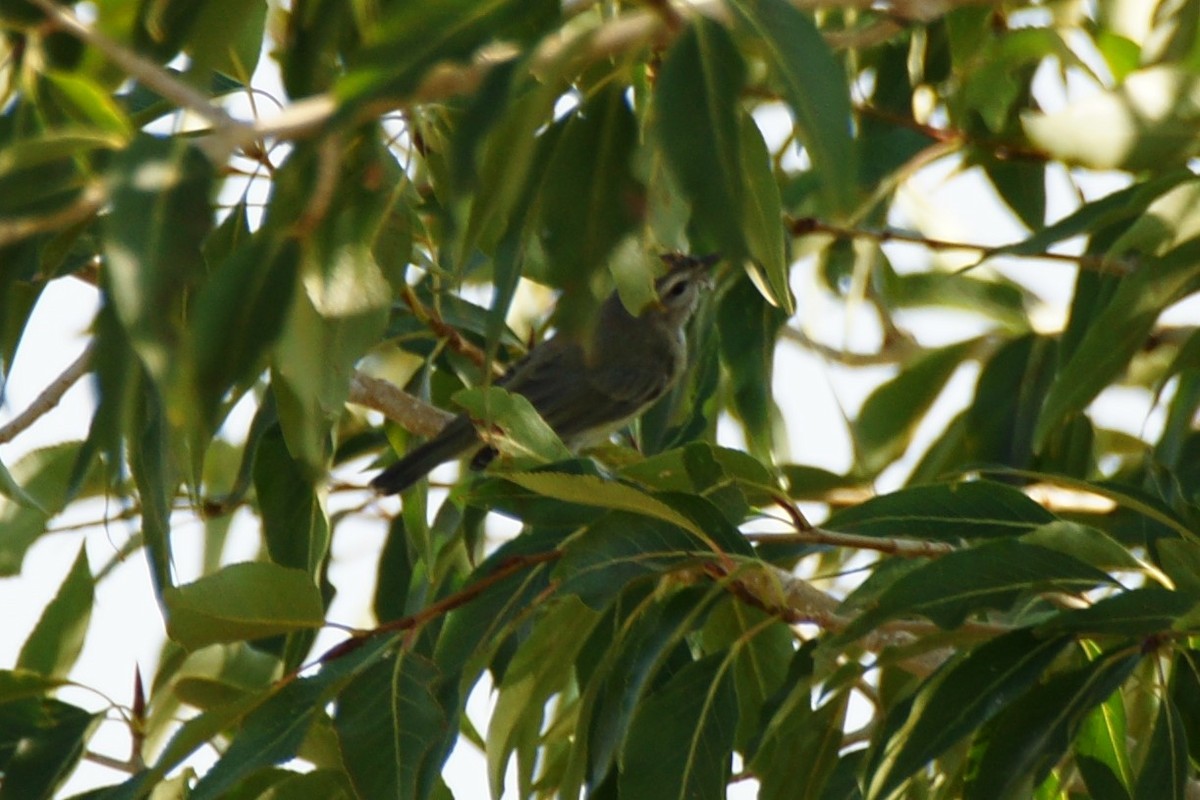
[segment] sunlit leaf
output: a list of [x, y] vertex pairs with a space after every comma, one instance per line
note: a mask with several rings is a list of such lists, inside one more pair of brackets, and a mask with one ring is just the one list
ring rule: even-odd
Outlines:
[[17, 660], [17, 668], [34, 671], [50, 677], [66, 677], [79, 656], [92, 612], [94, 584], [85, 549], [81, 547], [76, 558], [54, 597], [46, 606], [36, 626], [23, 645]]
[[268, 563], [244, 562], [226, 566], [216, 573], [163, 593], [167, 610], [168, 632], [171, 638], [190, 648], [196, 648], [213, 643], [258, 638], [320, 626], [325, 618], [319, 590], [306, 572]]

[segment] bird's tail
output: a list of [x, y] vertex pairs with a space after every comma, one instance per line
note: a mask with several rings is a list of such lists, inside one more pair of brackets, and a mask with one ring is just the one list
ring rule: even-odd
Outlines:
[[458, 417], [450, 422], [443, 430], [432, 439], [407, 453], [403, 458], [383, 471], [370, 482], [370, 486], [379, 494], [388, 495], [403, 491], [440, 464], [461, 456], [479, 443], [478, 436], [470, 420], [465, 417]]

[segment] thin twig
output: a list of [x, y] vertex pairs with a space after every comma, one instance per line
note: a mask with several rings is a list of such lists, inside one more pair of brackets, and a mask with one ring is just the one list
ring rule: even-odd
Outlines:
[[45, 388], [24, 411], [0, 429], [0, 444], [7, 443], [32, 425], [40, 418], [57, 406], [68, 390], [84, 375], [90, 371], [93, 345], [89, 344], [82, 354]]
[[562, 557], [562, 551], [555, 550], [510, 558], [495, 570], [455, 593], [451, 594], [413, 614], [378, 626], [368, 630], [360, 631], [353, 637], [334, 646], [317, 659], [317, 663], [325, 664], [356, 650], [370, 640], [380, 635], [416, 629], [439, 617], [472, 601], [489, 588], [511, 576], [529, 567], [556, 561]]
[[925, 557], [932, 558], [953, 552], [956, 548], [948, 543], [895, 537], [884, 538], [830, 531], [812, 525], [797, 505], [784, 496], [777, 494], [773, 499], [788, 515], [793, 524], [794, 533], [746, 533], [746, 538], [752, 542], [801, 543], [821, 544], [878, 551], [907, 558]]
[[[424, 305], [409, 286], [405, 285], [402, 289], [401, 297], [417, 319], [438, 336], [445, 339], [449, 348], [470, 360], [482, 370], [488, 369], [489, 357], [485, 352], [464, 338], [456, 328], [442, 320], [436, 311]], [[504, 368], [493, 360], [490, 365], [494, 376], [501, 376], [504, 372]]]
[[910, 336], [895, 336], [884, 342], [880, 350], [874, 353], [854, 353], [838, 349], [814, 340], [803, 331], [789, 326], [784, 326], [780, 331], [781, 337], [792, 341], [832, 362], [851, 367], [860, 367], [888, 365], [904, 362], [920, 353], [923, 349]]
[[124, 760], [108, 756], [93, 751], [87, 750], [83, 755], [84, 760], [115, 770], [132, 775], [140, 771], [142, 767], [132, 761]]
[[1049, 260], [1067, 263], [1086, 269], [1128, 274], [1133, 268], [1124, 260], [1090, 254], [1075, 255], [1043, 251], [1035, 253], [1016, 253], [1008, 251], [1005, 246], [990, 246], [931, 238], [918, 234], [889, 229], [882, 230], [841, 226], [812, 217], [788, 219], [787, 226], [790, 234], [797, 237], [816, 234], [823, 234], [846, 240], [867, 239], [883, 244], [890, 242], [903, 242], [921, 245], [933, 251], [963, 251], [979, 253], [979, 262], [973, 266], [993, 258], [1005, 256], [1016, 258]]

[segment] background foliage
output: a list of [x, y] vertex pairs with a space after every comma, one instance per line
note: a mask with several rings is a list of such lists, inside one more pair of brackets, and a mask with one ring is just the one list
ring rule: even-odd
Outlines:
[[[51, 797], [85, 756], [118, 769], [87, 798], [450, 797], [442, 768], [452, 747], [483, 747], [492, 793], [603, 798], [722, 797], [731, 784], [766, 797], [1183, 797], [1193, 791], [1200, 740], [1197, 604], [1200, 600], [1200, 335], [1175, 312], [1200, 289], [1197, 4], [1132, 0], [1001, 4], [752, 0], [691, 4], [525, 0], [214, 2], [117, 0], [72, 8], [43, 0], [0, 1], [0, 369], [6, 379], [39, 296], [58, 281], [93, 285], [101, 300], [87, 351], [35, 407], [0, 428], [0, 441], [20, 440], [74, 380], [89, 374], [97, 399], [87, 435], [0, 465], [0, 572], [19, 577], [26, 552], [62, 519], [102, 497], [105, 518], [135, 519], [138, 531], [96, 566], [83, 549], [0, 682], [0, 797]], [[369, 499], [360, 470], [437, 426], [420, 399], [450, 410], [547, 329], [580, 330], [591, 307], [614, 286], [633, 305], [648, 299], [658, 252], [721, 252], [719, 284], [693, 324], [691, 375], [628, 435], [588, 457], [562, 461], [519, 410], [496, 414], [509, 457], [446, 492], [416, 486], [398, 506]], [[92, 615], [94, 592], [122, 558], [144, 556], [169, 639], [130, 699], [64, 701]], [[969, 170], [1027, 232], [1007, 243], [943, 241], [910, 196], [923, 174]], [[313, 645], [333, 596], [331, 543], [354, 524], [390, 525], [378, 562], [371, 625], [332, 649]], [[873, 386], [843, 420], [805, 414], [807, 387], [773, 372], [781, 343], [796, 343]], [[791, 463], [785, 431], [808, 426], [844, 430], [850, 463]], [[200, 520], [204, 533], [201, 572], [181, 579], [173, 553], [181, 525]], [[463, 707], [484, 674], [497, 689], [487, 726], [478, 730]], [[92, 749], [101, 719], [122, 721], [132, 757]], [[235, 516], [258, 537], [255, 560], [230, 559], [225, 549]], [[974, 387], [950, 417], [929, 413], [954, 378]], [[856, 351], [797, 308], [834, 308]], [[562, 291], [553, 316], [527, 310], [532, 284]], [[1137, 418], [1106, 423], [1095, 410], [1117, 394]], [[1069, 291], [1048, 296], [1038, 280], [1051, 270], [1071, 272]], [[517, 520], [521, 534], [496, 540], [489, 511]]]

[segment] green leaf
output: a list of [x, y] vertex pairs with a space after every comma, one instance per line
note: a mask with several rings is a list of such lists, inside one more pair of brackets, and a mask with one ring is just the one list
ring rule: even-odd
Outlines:
[[1075, 761], [1092, 796], [1097, 797], [1110, 797], [1116, 800], [1130, 800], [1133, 782], [1133, 771], [1129, 755], [1128, 733], [1123, 699], [1120, 693], [1114, 693], [1104, 702], [1098, 705], [1084, 718], [1074, 745]]
[[977, 341], [966, 341], [930, 352], [906, 367], [894, 378], [875, 389], [866, 400], [852, 426], [859, 470], [866, 476], [876, 475], [906, 451], [919, 424], [959, 365], [976, 351]]
[[1029, 161], [1016, 161], [997, 159], [985, 156], [981, 161], [985, 173], [1000, 197], [1028, 228], [1037, 231], [1044, 225], [1046, 213], [1046, 164]]
[[702, 800], [724, 798], [730, 771], [730, 760], [737, 718], [736, 694], [724, 653], [718, 653], [689, 665], [675, 675], [643, 703], [635, 716], [622, 752], [618, 788], [621, 796], [639, 798], [670, 798]]
[[163, 595], [167, 613], [167, 629], [171, 638], [191, 650], [210, 644], [259, 638], [318, 627], [324, 623], [324, 609], [320, 593], [309, 574], [304, 571], [261, 562], [244, 562], [226, 566], [216, 573], [202, 577], [193, 583], [167, 589]]
[[752, 765], [761, 782], [760, 797], [764, 800], [807, 800], [825, 797], [830, 776], [836, 766], [844, 731], [849, 692], [839, 692], [815, 709], [811, 708], [808, 696], [812, 694], [812, 688], [808, 680], [799, 684], [769, 721], [766, 738]]
[[987, 480], [913, 487], [877, 497], [833, 513], [823, 527], [833, 530], [879, 537], [900, 536], [949, 542], [1020, 535], [1040, 526], [1056, 521], [1056, 517], [1017, 489]]
[[207, 69], [216, 70], [234, 79], [247, 80], [254, 74], [262, 49], [268, 4], [259, 0], [248, 2], [241, 0], [212, 0], [199, 4], [197, 16], [187, 36], [186, 50], [191, 57], [191, 71], [204, 75]]
[[84, 76], [57, 72], [43, 73], [48, 91], [43, 101], [61, 112], [69, 120], [88, 130], [124, 142], [131, 138], [133, 129], [123, 110], [115, 103], [109, 93]]
[[593, 789], [609, 776], [611, 768], [628, 741], [629, 729], [635, 714], [645, 708], [642, 696], [651, 689], [654, 678], [671, 663], [674, 656], [686, 651], [683, 638], [702, 622], [718, 595], [710, 589], [692, 586], [671, 594], [664, 602], [639, 604], [630, 612], [623, 608], [615, 609], [597, 627], [584, 652], [607, 630], [606, 622], [613, 626], [612, 640], [600, 643], [605, 649], [603, 660], [594, 670], [577, 669], [586, 688], [582, 693], [576, 746], [579, 762], [586, 766], [588, 786]]
[[1141, 653], [1101, 656], [1084, 667], [1060, 674], [1031, 690], [1006, 708], [988, 729], [978, 743], [978, 762], [966, 786], [965, 800], [988, 800], [1032, 796], [1033, 789], [1041, 784], [1066, 751], [1088, 713], [1105, 700], [1121, 685], [1141, 659]]
[[[487, 659], [505, 640], [519, 620], [531, 612], [537, 602], [544, 601], [557, 555], [555, 551], [561, 540], [561, 533], [544, 534], [533, 532], [509, 541], [491, 554], [464, 583], [462, 590], [470, 589], [475, 582], [484, 582], [485, 588], [469, 602], [451, 612], [438, 639], [433, 661], [448, 680], [461, 680], [462, 685], [472, 685], [478, 674], [487, 664]], [[535, 562], [498, 580], [490, 575], [522, 557], [532, 557]]]
[[13, 467], [14, 478], [22, 486], [32, 503], [22, 503], [6, 496], [0, 497], [0, 576], [19, 575], [25, 554], [31, 545], [44, 534], [51, 516], [63, 508], [68, 498], [68, 488], [80, 447], [79, 443], [67, 443], [26, 453]]
[[738, 27], [754, 35], [763, 48], [772, 77], [781, 87], [814, 168], [820, 177], [820, 186], [825, 205], [837, 217], [854, 208], [857, 171], [854, 144], [851, 137], [853, 121], [845, 71], [810, 18], [785, 0], [737, 0], [731, 4]]
[[1021, 593], [1035, 591], [1081, 592], [1115, 582], [1107, 574], [1061, 553], [1010, 539], [1003, 539], [950, 553], [905, 574], [885, 589], [868, 610], [855, 619], [834, 641], [843, 643], [852, 641], [887, 620], [901, 615], [918, 614], [927, 617], [946, 630], [957, 627], [973, 612], [986, 609], [1007, 610]]
[[1154, 199], [1183, 181], [1194, 177], [1188, 170], [1177, 170], [1124, 188], [1083, 204], [1066, 216], [1054, 223], [1034, 231], [1027, 239], [994, 249], [991, 255], [1034, 255], [1049, 250], [1052, 245], [1081, 234], [1090, 234], [1133, 219], [1140, 215]]
[[592, 95], [566, 122], [547, 165], [540, 195], [539, 231], [553, 278], [550, 283], [561, 286], [585, 285], [594, 271], [603, 264], [612, 250], [637, 222], [643, 189], [636, 182], [631, 171], [631, 159], [637, 139], [637, 121], [627, 102], [623, 87], [614, 83]]
[[[503, 454], [528, 462], [545, 463], [570, 459], [572, 454], [524, 396], [509, 392], [497, 385], [463, 390], [453, 396], [454, 401], [474, 420], [480, 423], [484, 430], [492, 430], [493, 426], [499, 426], [505, 435], [496, 438], [495, 444]], [[514, 480], [510, 475], [505, 475], [506, 480]]]
[[727, 371], [733, 394], [732, 411], [744, 427], [752, 455], [760, 461], [771, 461], [775, 418], [778, 414], [771, 391], [774, 362], [774, 351], [778, 333], [788, 317], [778, 308], [772, 307], [748, 279], [739, 278], [720, 296], [716, 323], [720, 333], [720, 352], [722, 364]]
[[745, 65], [727, 30], [718, 23], [698, 15], [671, 47], [665, 58], [655, 89], [658, 141], [685, 195], [692, 201], [695, 227], [710, 232], [725, 257], [736, 260], [748, 254], [742, 225], [744, 214], [732, 211], [743, 209], [745, 201], [742, 171], [742, 154], [738, 126], [738, 103], [745, 76]]
[[605, 515], [588, 527], [583, 535], [570, 541], [564, 548], [564, 557], [555, 570], [562, 580], [561, 592], [577, 595], [592, 608], [602, 609], [631, 582], [639, 578], [656, 575], [688, 563], [698, 563], [712, 556], [707, 549], [698, 551], [696, 539], [682, 527], [636, 513], [615, 511]]
[[281, 333], [297, 282], [299, 250], [293, 240], [287, 240], [277, 247], [260, 235], [218, 263], [193, 301], [189, 314], [188, 325], [202, 420], [209, 426], [215, 425], [219, 405], [231, 387], [254, 378], [265, 369], [268, 350]]
[[27, 669], [51, 677], [67, 677], [82, 648], [91, 615], [93, 600], [93, 579], [89, 568], [85, 547], [81, 546], [76, 558], [54, 598], [46, 605], [36, 626], [23, 645], [17, 660], [17, 669]]
[[1160, 703], [1158, 715], [1144, 762], [1138, 776], [1133, 797], [1137, 800], [1184, 800], [1188, 795], [1189, 776], [1191, 772], [1188, 756], [1188, 733], [1175, 706], [1170, 697], [1163, 697]]
[[1040, 637], [1026, 627], [1001, 636], [975, 648], [965, 656], [946, 664], [920, 688], [911, 705], [893, 706], [884, 723], [885, 738], [872, 756], [866, 795], [867, 799], [894, 797], [907, 779], [992, 718], [1033, 684], [1072, 641], [1068, 636]]
[[449, 0], [436, 4], [397, 4], [388, 6], [379, 24], [371, 26], [368, 39], [351, 60], [350, 67], [338, 85], [337, 93], [348, 109], [357, 107], [362, 101], [382, 94], [401, 96], [414, 90], [428, 69], [438, 62], [464, 60], [488, 40], [516, 35], [525, 38], [538, 31], [557, 16], [558, 4], [549, 0]]
[[974, 399], [965, 414], [966, 433], [962, 461], [1010, 465], [1018, 469], [1031, 466], [1034, 458], [1033, 432], [1046, 394], [1058, 363], [1059, 345], [1054, 339], [1029, 334], [1010, 341], [999, 348], [983, 365], [976, 387]]
[[262, 699], [246, 714], [244, 723], [217, 763], [197, 782], [189, 796], [195, 800], [214, 800], [225, 797], [230, 789], [247, 776], [260, 769], [294, 757], [316, 719], [324, 713], [324, 707], [336, 690], [367, 663], [375, 662], [382, 645], [364, 648], [352, 658], [341, 658], [337, 664], [325, 666], [319, 674], [286, 682]]
[[1091, 321], [1077, 347], [1060, 370], [1046, 398], [1035, 432], [1035, 441], [1041, 446], [1069, 415], [1081, 411], [1124, 370], [1132, 357], [1143, 345], [1163, 309], [1180, 299], [1193, 285], [1200, 272], [1200, 239], [1193, 239], [1159, 258], [1149, 259], [1134, 272], [1121, 280], [1108, 304]]
[[1024, 331], [1029, 327], [1028, 310], [1035, 300], [1026, 288], [1017, 283], [1002, 279], [983, 279], [966, 273], [922, 272], [899, 274], [889, 271], [884, 288], [888, 302], [899, 308], [917, 308], [928, 307], [961, 309], [970, 313], [985, 315], [1016, 331]]
[[191, 406], [187, 365], [179, 356], [187, 291], [203, 278], [205, 269], [200, 248], [212, 225], [210, 198], [214, 182], [213, 165], [200, 151], [181, 138], [163, 139], [143, 134], [114, 157], [110, 170], [111, 184], [110, 213], [104, 217], [103, 240], [105, 263], [104, 278], [108, 296], [134, 349], [172, 406], [172, 418], [187, 418]]
[[1087, 608], [1062, 611], [1038, 629], [1048, 634], [1070, 633], [1092, 635], [1111, 635], [1133, 637], [1144, 637], [1168, 632], [1197, 605], [1197, 599], [1182, 593], [1155, 586], [1127, 590], [1114, 596], [1102, 598]]
[[[505, 670], [489, 722], [486, 736], [489, 785], [494, 799], [504, 792], [506, 769], [513, 751], [521, 747], [522, 762], [531, 764], [536, 757], [543, 721], [543, 708], [551, 696], [565, 690], [573, 679], [573, 662], [600, 616], [574, 597], [568, 596], [543, 612]], [[529, 797], [531, 789], [526, 778], [528, 771], [523, 769], [518, 771], [520, 795]]]
[[702, 541], [708, 541], [707, 535], [688, 517], [652, 495], [626, 484], [589, 475], [577, 475], [555, 472], [525, 472], [505, 474], [505, 479], [539, 494], [567, 502], [635, 513], [663, 521], [688, 531]]
[[1097, 568], [1110, 572], [1124, 570], [1144, 571], [1161, 578], [1161, 574], [1150, 564], [1139, 559], [1124, 546], [1104, 532], [1092, 527], [1062, 520], [1055, 520], [1021, 536], [1021, 541], [1065, 553]]
[[[280, 422], [292, 456], [302, 464], [311, 478], [324, 477], [332, 450], [331, 428], [343, 412], [353, 368], [368, 350], [377, 345], [386, 327], [393, 292], [371, 254], [371, 244], [391, 205], [390, 193], [378, 191], [373, 182], [397, 170], [395, 156], [373, 137], [363, 135], [341, 154], [335, 191], [336, 211], [311, 224], [316, 228], [301, 240], [300, 290], [295, 292], [281, 333], [272, 352], [272, 390], [276, 399]], [[276, 175], [265, 227], [280, 237], [292, 235], [293, 215], [304, 215], [322, 174], [322, 161], [315, 144], [300, 142]]]
[[334, 721], [343, 758], [358, 797], [427, 798], [439, 779], [438, 774], [457, 733], [456, 710], [453, 706], [453, 694], [445, 696], [445, 689], [456, 683], [439, 669], [439, 664], [416, 652], [403, 648], [395, 657], [383, 660], [355, 678], [339, 696]]
[[4, 779], [0, 786], [0, 800], [48, 800], [56, 796], [56, 790], [69, 776], [84, 753], [85, 743], [100, 720], [99, 716], [72, 705], [50, 698], [28, 698], [0, 704], [0, 772]]
[[289, 454], [280, 426], [271, 424], [263, 433], [258, 443], [253, 465], [254, 488], [258, 501], [266, 547], [272, 561], [281, 566], [303, 570], [311, 576], [317, 575], [328, 554], [330, 535], [329, 521], [314, 482], [308, 478], [305, 469]]
[[45, 695], [64, 684], [64, 679], [22, 669], [1, 669], [0, 674], [0, 706], [15, 701]]
[[763, 274], [751, 273], [765, 297], [789, 316], [795, 314], [795, 301], [788, 282], [788, 263], [785, 255], [783, 221], [779, 188], [772, 170], [771, 156], [757, 124], [749, 114], [744, 113], [739, 116], [739, 136], [741, 144], [741, 167], [746, 188], [743, 225], [749, 254]]

